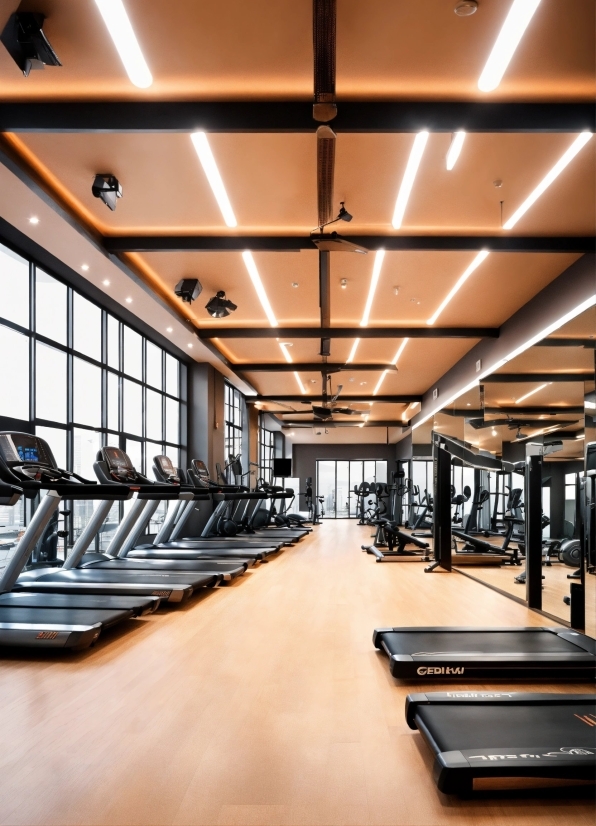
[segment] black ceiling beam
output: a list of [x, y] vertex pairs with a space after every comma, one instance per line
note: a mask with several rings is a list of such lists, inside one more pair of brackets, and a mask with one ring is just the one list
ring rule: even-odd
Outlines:
[[[584, 412], [584, 406], [578, 406], [553, 407], [545, 406], [536, 406], [532, 407], [523, 405], [518, 406], [504, 407], [493, 407], [487, 406], [484, 410], [485, 414], [501, 414], [510, 416], [516, 418], [522, 418], [529, 415], [582, 415]], [[548, 425], [548, 418], [543, 420], [545, 428]]]
[[282, 420], [281, 423], [283, 428], [289, 428], [293, 427], [298, 428], [306, 426], [313, 427], [311, 426], [332, 427], [352, 427], [361, 425], [364, 427], [407, 427], [409, 422], [402, 420], [381, 420], [377, 421], [373, 420], [364, 421], [356, 419], [352, 422], [348, 419], [336, 420], [326, 420], [312, 419], [299, 421], [298, 419], [294, 421]]
[[[423, 235], [361, 235], [355, 236], [344, 234], [345, 238], [371, 251], [382, 248], [389, 251], [476, 251], [488, 249], [494, 252], [551, 253], [557, 252], [582, 253], [593, 252], [596, 246], [596, 238], [592, 236], [560, 236], [556, 237], [510, 236]], [[151, 236], [104, 236], [103, 243], [109, 253], [138, 252], [185, 252], [189, 251], [204, 252], [238, 252], [243, 250], [284, 252], [315, 251], [314, 245], [309, 236], [254, 236], [155, 235]]]
[[544, 346], [553, 347], [583, 347], [588, 349], [592, 349], [595, 347], [596, 339], [576, 338], [545, 338], [533, 345], [540, 347]]
[[328, 371], [378, 371], [395, 369], [394, 365], [382, 363], [367, 364], [365, 363], [351, 364], [339, 363], [331, 363], [323, 364], [322, 362], [300, 363], [296, 362], [290, 363], [285, 363], [278, 362], [274, 363], [237, 363], [228, 365], [235, 370], [245, 372], [315, 372], [320, 373], [325, 369]]
[[[88, 101], [84, 102], [8, 102], [0, 105], [0, 131], [57, 133], [162, 132], [188, 132], [196, 130], [225, 133], [314, 133], [316, 125], [312, 116], [312, 101], [277, 102], [273, 101], [227, 102]], [[338, 101], [338, 115], [332, 122], [335, 133], [410, 133], [424, 130], [449, 133], [460, 130], [486, 133], [579, 132], [585, 130], [596, 131], [595, 107], [590, 103], [501, 103], [433, 101], [403, 102], [360, 102]]]
[[333, 327], [329, 328], [311, 327], [212, 327], [197, 328], [197, 335], [200, 340], [223, 338], [278, 338], [287, 339], [308, 338], [312, 339], [325, 337], [334, 339], [343, 338], [389, 338], [393, 339], [406, 337], [431, 339], [442, 338], [498, 338], [499, 332], [498, 328], [462, 327], [348, 327]]
[[484, 383], [513, 383], [528, 382], [537, 383], [582, 382], [588, 380], [594, 380], [594, 371], [584, 371], [573, 373], [496, 373], [486, 377], [481, 381]]
[[[339, 405], [346, 403], [372, 402], [410, 404], [415, 402], [422, 403], [422, 396], [413, 394], [393, 395], [373, 395], [369, 394], [353, 395], [342, 393], [337, 403]], [[321, 402], [323, 398], [321, 394], [310, 394], [306, 395], [260, 395], [250, 400], [255, 402], [302, 403], [308, 405], [314, 402]], [[285, 411], [274, 411], [278, 414], [281, 414]]]

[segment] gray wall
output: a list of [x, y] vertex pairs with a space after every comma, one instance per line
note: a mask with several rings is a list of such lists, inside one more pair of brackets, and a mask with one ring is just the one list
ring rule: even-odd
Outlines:
[[306, 477], [313, 477], [313, 485], [316, 485], [316, 463], [317, 459], [323, 460], [327, 459], [336, 460], [360, 460], [364, 459], [371, 460], [386, 460], [388, 464], [388, 477], [396, 467], [396, 456], [395, 445], [371, 444], [320, 445], [316, 444], [293, 444], [292, 467], [293, 476], [300, 478], [300, 490], [304, 491]]

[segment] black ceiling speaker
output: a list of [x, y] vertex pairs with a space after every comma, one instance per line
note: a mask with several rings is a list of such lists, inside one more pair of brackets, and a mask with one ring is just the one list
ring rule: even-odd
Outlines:
[[215, 297], [211, 298], [205, 307], [210, 316], [214, 318], [221, 318], [229, 316], [231, 312], [235, 311], [237, 309], [237, 305], [227, 299], [224, 291], [218, 291]]
[[174, 289], [175, 294], [182, 299], [183, 302], [190, 303], [195, 300], [202, 291], [202, 286], [198, 279], [183, 279], [178, 282]]
[[101, 199], [111, 211], [115, 211], [118, 198], [121, 198], [123, 193], [122, 187], [117, 178], [110, 173], [103, 173], [95, 176], [92, 186], [92, 194], [96, 197]]
[[45, 18], [43, 14], [28, 12], [18, 12], [11, 15], [1, 34], [0, 39], [15, 62], [21, 70], [25, 77], [29, 76], [31, 70], [42, 70], [45, 65], [56, 66], [62, 66], [60, 61], [42, 29]]

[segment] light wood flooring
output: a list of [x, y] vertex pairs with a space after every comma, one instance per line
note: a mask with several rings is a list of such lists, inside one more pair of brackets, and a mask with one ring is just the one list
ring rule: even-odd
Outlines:
[[[0, 824], [142, 825], [160, 824], [296, 824], [325, 826], [359, 824], [454, 824], [536, 826], [593, 826], [594, 810], [591, 800], [558, 792], [511, 791], [464, 801], [440, 795], [431, 779], [429, 755], [418, 734], [409, 730], [404, 721], [405, 694], [422, 689], [421, 685], [399, 685], [389, 674], [385, 658], [371, 646], [373, 628], [391, 625], [544, 625], [541, 616], [458, 573], [424, 574], [422, 565], [379, 564], [359, 549], [371, 531], [350, 521], [327, 521], [310, 538], [226, 588], [216, 590], [182, 607], [134, 622], [118, 633], [106, 634], [94, 649], [81, 655], [4, 655], [0, 662]], [[522, 690], [582, 692], [594, 687], [570, 683], [566, 685], [523, 685]], [[424, 683], [424, 691], [443, 688]]]

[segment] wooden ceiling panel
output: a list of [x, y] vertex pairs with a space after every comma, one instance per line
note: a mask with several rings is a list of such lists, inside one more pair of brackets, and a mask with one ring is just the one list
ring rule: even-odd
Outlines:
[[[503, 384], [491, 383], [485, 385], [485, 406], [490, 407], [518, 407], [522, 415], [524, 406], [582, 406], [584, 398], [584, 382], [556, 382], [543, 387], [544, 382], [529, 381], [525, 382]], [[517, 399], [521, 399], [529, 393], [533, 394], [517, 405]]]
[[[25, 0], [20, 9], [44, 12], [47, 16], [46, 32], [65, 66], [34, 73], [25, 81], [3, 49], [0, 54], [0, 73], [6, 77], [2, 95], [12, 99], [255, 99], [309, 99], [312, 93], [311, 0], [221, 0], [217, 3], [192, 0], [126, 0], [127, 11], [155, 81], [151, 88], [138, 90], [128, 80], [93, 0]], [[420, 4], [388, 0], [342, 0], [338, 5], [337, 89], [340, 98], [373, 99], [401, 98], [522, 100], [591, 100], [594, 96], [594, 5], [592, 0], [544, 0], [535, 15], [499, 88], [488, 96], [478, 91], [477, 80], [511, 4], [509, 0], [482, 3], [474, 16], [462, 19], [453, 14], [454, 2], [427, 0]], [[17, 0], [8, 0], [3, 4], [0, 23], [18, 6]]]

